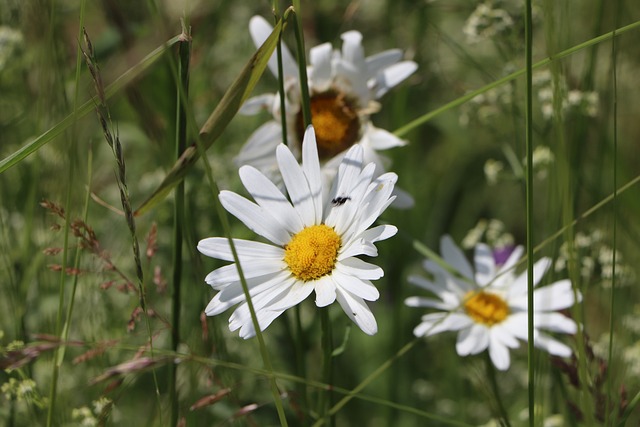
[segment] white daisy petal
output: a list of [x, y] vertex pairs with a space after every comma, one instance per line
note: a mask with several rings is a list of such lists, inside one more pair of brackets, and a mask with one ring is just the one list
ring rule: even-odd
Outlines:
[[[570, 280], [562, 280], [553, 284], [539, 288], [534, 291], [534, 309], [537, 311], [552, 311], [564, 309], [572, 306], [575, 302], [575, 297]], [[510, 298], [509, 302], [511, 306], [519, 309], [526, 310], [528, 306], [528, 296], [525, 294]]]
[[451, 310], [456, 308], [456, 306], [451, 304], [447, 304], [446, 302], [428, 298], [413, 296], [405, 299], [405, 305], [412, 307], [434, 308], [446, 311]]
[[522, 256], [524, 252], [524, 247], [520, 246], [516, 246], [518, 247], [514, 248], [507, 260], [504, 263], [498, 270], [496, 274], [501, 275], [502, 273], [513, 269], [516, 265]]
[[[249, 25], [249, 30], [256, 47], [260, 47], [273, 31], [273, 27], [261, 16], [255, 16], [251, 18]], [[295, 78], [297, 75], [297, 67], [296, 62], [287, 47], [283, 43], [281, 46], [283, 73], [285, 78]], [[278, 74], [277, 53], [274, 51], [268, 62], [269, 68], [275, 77], [278, 78]]]
[[370, 281], [357, 278], [343, 273], [336, 269], [331, 276], [339, 289], [343, 289], [355, 296], [367, 301], [374, 301], [378, 299], [380, 295], [378, 290]]
[[460, 330], [457, 338], [456, 349], [458, 355], [465, 356], [479, 353], [487, 348], [489, 344], [490, 338], [489, 330], [483, 325], [475, 324], [468, 328]]
[[302, 170], [306, 176], [313, 203], [315, 214], [314, 224], [321, 224], [323, 217], [322, 181], [316, 141], [315, 132], [313, 126], [309, 126], [305, 132], [302, 147]]
[[[286, 268], [286, 264], [282, 261], [275, 261], [271, 259], [263, 259], [260, 258], [248, 261], [242, 263], [243, 274], [245, 278], [251, 278], [273, 273], [284, 270]], [[240, 280], [235, 262], [234, 263], [219, 268], [209, 273], [205, 278], [205, 282], [213, 286], [220, 284], [235, 282]]]
[[473, 326], [473, 321], [468, 316], [457, 313], [432, 313], [422, 317], [422, 321], [413, 331], [415, 336], [429, 336], [448, 331], [458, 331]]
[[562, 357], [569, 357], [572, 355], [572, 351], [570, 347], [554, 339], [543, 334], [540, 334], [534, 342], [535, 346], [539, 348], [543, 349], [552, 355]]
[[309, 76], [313, 86], [317, 91], [324, 91], [330, 88], [332, 76], [332, 64], [331, 64], [333, 49], [330, 43], [325, 43], [318, 46], [311, 48], [309, 53], [311, 69]]
[[323, 276], [323, 277], [315, 281], [315, 290], [316, 298], [315, 302], [318, 307], [325, 307], [333, 303], [336, 299], [336, 285], [330, 276]]
[[252, 165], [265, 173], [277, 171], [276, 154], [275, 156], [276, 148], [282, 141], [282, 136], [281, 125], [274, 121], [270, 121], [261, 126], [255, 131], [251, 135], [235, 159], [236, 164], [241, 165]]
[[396, 226], [390, 225], [381, 225], [379, 226], [373, 227], [361, 233], [359, 237], [367, 241], [372, 242], [382, 241], [394, 236], [398, 230]]
[[284, 295], [276, 302], [275, 301], [269, 304], [269, 310], [285, 310], [298, 304], [308, 297], [313, 292], [314, 288], [313, 284], [310, 282], [304, 282], [297, 280], [289, 287], [288, 292]]
[[219, 196], [220, 202], [226, 210], [245, 224], [249, 229], [262, 236], [274, 243], [282, 246], [288, 242], [290, 237], [288, 232], [281, 226], [279, 222], [275, 219], [265, 210], [256, 204], [237, 194], [229, 191], [223, 190]]
[[573, 319], [556, 312], [552, 312], [550, 313], [536, 313], [534, 317], [534, 324], [536, 328], [545, 329], [549, 331], [570, 334], [575, 334], [578, 328], [576, 323]]
[[[527, 293], [528, 281], [527, 277], [528, 275], [527, 271], [522, 272], [510, 286], [510, 294], [515, 296], [516, 295], [522, 295]], [[537, 286], [540, 281], [550, 266], [552, 261], [548, 258], [542, 258], [536, 262], [533, 267], [533, 279], [534, 287]]]
[[[268, 311], [271, 304], [276, 303], [282, 299], [287, 293], [289, 289], [293, 284], [294, 280], [286, 280], [272, 286], [268, 291], [259, 294], [251, 299], [256, 314], [263, 311]], [[246, 301], [239, 305], [229, 318], [229, 327], [232, 331], [243, 325], [252, 323], [252, 320], [248, 304]]]
[[444, 259], [458, 272], [464, 277], [473, 281], [473, 272], [471, 266], [460, 249], [454, 243], [450, 236], [443, 236], [441, 240], [441, 252]]
[[373, 244], [369, 242], [364, 239], [360, 238], [361, 239], [353, 239], [342, 246], [339, 253], [338, 258], [338, 262], [348, 258], [353, 257], [360, 255], [364, 255], [368, 256], [373, 257], [377, 256], [377, 249]]
[[402, 82], [417, 70], [417, 64], [412, 61], [404, 61], [390, 66], [379, 72], [375, 78], [375, 82], [372, 86], [375, 90], [375, 98], [378, 99], [382, 97], [390, 89]]
[[[240, 239], [232, 239], [241, 262], [249, 261], [257, 257], [273, 259], [283, 259], [284, 253], [282, 248], [268, 244]], [[228, 261], [234, 261], [229, 242], [227, 238], [218, 237], [216, 238], [209, 238], [201, 240], [197, 245], [197, 249], [203, 254], [210, 257]]]
[[492, 338], [497, 340], [506, 346], [510, 348], [519, 348], [519, 343], [517, 339], [514, 335], [510, 333], [509, 329], [505, 328], [502, 324], [496, 324], [491, 327], [491, 334]]
[[505, 329], [514, 336], [525, 341], [528, 340], [528, 317], [526, 312], [519, 312], [517, 313], [513, 313], [500, 325]]
[[478, 243], [475, 248], [474, 260], [475, 268], [475, 278], [476, 282], [479, 286], [483, 287], [490, 283], [495, 276], [495, 263], [493, 255], [493, 252], [489, 246], [481, 243]]
[[360, 327], [362, 331], [369, 335], [373, 335], [377, 333], [377, 323], [371, 311], [365, 302], [360, 298], [351, 294], [347, 291], [337, 287], [336, 292], [337, 300], [347, 316]]
[[309, 226], [315, 224], [315, 215], [314, 195], [311, 193], [307, 179], [302, 169], [291, 152], [285, 145], [281, 144], [277, 149], [276, 154], [280, 168], [283, 180], [292, 203], [294, 207], [300, 216], [304, 225]]
[[373, 150], [377, 151], [378, 150], [385, 150], [401, 146], [405, 146], [407, 142], [397, 137], [393, 134], [383, 129], [374, 126], [370, 124], [367, 129], [366, 133], [364, 137]]
[[239, 113], [245, 115], [254, 115], [264, 110], [269, 111], [273, 105], [275, 96], [272, 94], [265, 94], [250, 98], [243, 104], [239, 110]]
[[370, 56], [366, 58], [367, 72], [367, 79], [375, 76], [382, 70], [396, 63], [402, 59], [403, 54], [400, 49], [390, 49]]
[[379, 266], [365, 262], [357, 258], [352, 257], [341, 260], [336, 264], [336, 270], [351, 276], [366, 280], [376, 280], [384, 276], [384, 271]]
[[[210, 302], [205, 311], [206, 314], [210, 316], [224, 312], [229, 308], [243, 301], [245, 296], [242, 285], [239, 281], [230, 284], [223, 288]], [[269, 292], [270, 288], [274, 288], [283, 283], [292, 281], [288, 272], [278, 272], [269, 275], [265, 275], [254, 278], [246, 279], [247, 287], [252, 298], [263, 292]]]
[[[281, 315], [285, 311], [279, 311], [263, 310], [256, 314], [258, 322], [260, 326], [261, 331], [267, 328], [275, 319]], [[239, 336], [244, 339], [248, 339], [254, 337], [256, 334], [254, 326], [252, 322], [246, 322], [240, 327]]]
[[255, 168], [248, 166], [243, 166], [239, 171], [240, 177], [244, 186], [249, 192], [257, 204], [270, 213], [282, 227], [290, 233], [294, 234], [305, 227], [299, 215], [287, 199], [281, 192], [275, 184]]
[[395, 198], [391, 206], [397, 209], [404, 210], [411, 209], [415, 205], [415, 201], [412, 195], [398, 187], [395, 185], [392, 194]]
[[499, 370], [504, 371], [508, 369], [510, 365], [510, 356], [508, 348], [504, 344], [498, 340], [492, 339], [489, 345], [489, 353], [491, 360], [496, 368]]

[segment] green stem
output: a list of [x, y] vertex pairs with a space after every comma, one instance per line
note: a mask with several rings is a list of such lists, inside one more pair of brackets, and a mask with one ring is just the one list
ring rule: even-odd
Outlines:
[[511, 425], [506, 409], [502, 400], [496, 377], [496, 371], [489, 354], [488, 351], [485, 351], [485, 358], [486, 372], [491, 388], [493, 392], [498, 409], [499, 414], [501, 419], [501, 425], [508, 427], [512, 426]]
[[[185, 206], [185, 196], [184, 181], [180, 181], [176, 188], [174, 209], [173, 262], [173, 274], [171, 347], [173, 351], [177, 351], [180, 340], [181, 287], [182, 269], [183, 233]], [[191, 44], [190, 30], [183, 22], [183, 37], [178, 44], [178, 79], [176, 87], [176, 142], [175, 159], [179, 159], [187, 145], [187, 129], [186, 110], [182, 99], [188, 99], [189, 81], [189, 67]], [[177, 425], [179, 414], [179, 397], [177, 391], [177, 364], [170, 364], [169, 392], [171, 403], [171, 425]]]
[[[295, 323], [294, 328], [294, 341], [296, 356], [296, 368], [298, 376], [302, 378], [307, 378], [305, 359], [305, 354], [306, 344], [304, 332], [301, 321], [300, 306], [296, 305], [294, 308]], [[307, 394], [307, 389], [304, 383], [298, 383], [298, 393], [301, 404], [303, 416], [304, 417], [308, 414], [309, 404]], [[305, 419], [304, 418], [300, 421], [304, 423]]]
[[[350, 401], [360, 393], [365, 388], [382, 374], [399, 359], [410, 350], [412, 349], [414, 345], [418, 342], [418, 337], [403, 346], [397, 353], [383, 363], [352, 390], [344, 396], [341, 400], [331, 407], [328, 414], [334, 415], [339, 411]], [[318, 427], [324, 424], [325, 420], [322, 418], [314, 423], [313, 427]]]
[[320, 391], [319, 399], [318, 412], [325, 421], [330, 425], [334, 425], [334, 417], [329, 413], [328, 409], [331, 404], [332, 397], [332, 393], [331, 389], [333, 381], [332, 380], [332, 359], [333, 345], [331, 324], [329, 316], [329, 307], [325, 307], [320, 309], [320, 316], [322, 332], [323, 366], [323, 372], [322, 374], [323, 382], [328, 385], [328, 389]]
[[[55, 334], [60, 338], [68, 336], [68, 325], [72, 310], [78, 276], [74, 276], [72, 295], [72, 299], [67, 314], [67, 324], [64, 333], [62, 329], [62, 316], [64, 303], [67, 261], [68, 262], [70, 219], [71, 196], [73, 177], [75, 171], [76, 155], [77, 152], [76, 145], [77, 140], [75, 130], [76, 122], [74, 119], [69, 151], [70, 157], [69, 162], [67, 192], [65, 204], [65, 214], [64, 237], [62, 263], [60, 275], [58, 308], [56, 318], [56, 325]], [[54, 353], [54, 357], [52, 371], [52, 377], [49, 396], [49, 403], [47, 413], [47, 427], [53, 426], [53, 417], [56, 405], [57, 387], [59, 371], [64, 355], [64, 349], [59, 347]], [[82, 53], [78, 47], [76, 58], [75, 83], [75, 93], [73, 107], [75, 113], [78, 107], [78, 92], [82, 62]], [[83, 0], [80, 5], [79, 28], [79, 32], [78, 36], [80, 41], [82, 35], [82, 30], [84, 23], [85, 1]], [[76, 249], [75, 266], [77, 267], [79, 260], [79, 249]], [[52, 20], [51, 25], [53, 25], [53, 10], [50, 15]], [[85, 217], [86, 213], [87, 203], [85, 206]]]
[[526, 168], [526, 242], [527, 264], [527, 292], [528, 296], [527, 313], [528, 320], [527, 324], [528, 338], [527, 346], [528, 360], [528, 400], [529, 426], [533, 427], [535, 423], [535, 375], [534, 352], [534, 302], [533, 293], [534, 289], [533, 272], [533, 257], [534, 253], [533, 236], [533, 205], [534, 201], [533, 194], [533, 111], [532, 102], [533, 94], [532, 81], [533, 71], [532, 48], [532, 0], [525, 0], [525, 55], [526, 87], [525, 120]]
[[214, 180], [210, 164], [207, 159], [206, 150], [201, 139], [198, 136], [195, 141], [199, 156], [202, 160], [209, 185], [214, 193], [215, 206], [230, 247], [234, 262], [237, 268], [240, 280], [257, 338], [262, 359], [266, 370], [281, 426], [288, 426], [286, 417], [282, 403], [281, 395], [278, 389], [271, 362], [257, 318], [255, 310], [234, 242], [231, 236], [231, 228], [227, 214], [220, 202], [218, 196], [220, 192], [218, 186]]
[[[288, 138], [286, 114], [286, 96], [284, 84], [283, 66], [282, 59], [282, 36], [283, 32], [280, 32], [278, 36], [278, 42], [276, 47], [277, 57], [278, 77], [280, 109], [282, 136], [282, 140], [283, 144], [288, 146]], [[276, 21], [280, 18], [277, 13], [277, 1], [274, 1], [274, 11], [276, 15], [275, 17]]]
[[297, 55], [297, 61], [299, 69], [300, 86], [302, 101], [302, 109], [305, 128], [311, 124], [312, 124], [312, 120], [310, 106], [310, 98], [307, 75], [304, 36], [302, 26], [300, 0], [293, 0], [294, 9], [293, 14], [293, 18], [295, 21], [294, 29], [296, 41]]
[[[609, 307], [610, 311], [609, 325], [608, 362], [608, 374], [606, 380], [606, 397], [605, 412], [604, 416], [606, 421], [611, 412], [612, 380], [612, 371], [614, 336], [614, 323], [616, 284], [616, 264], [617, 230], [617, 212], [618, 208], [617, 197], [617, 150], [618, 146], [617, 119], [617, 45], [615, 37], [612, 40], [612, 49], [611, 53], [612, 67], [613, 115], [613, 197], [612, 206], [613, 214], [612, 237], [613, 242], [612, 261], [612, 271]], [[616, 9], [615, 15], [617, 24], [620, 18], [620, 9], [621, 9], [617, 1], [614, 6]], [[618, 411], [614, 411], [613, 419], [609, 425], [613, 425], [617, 417]]]

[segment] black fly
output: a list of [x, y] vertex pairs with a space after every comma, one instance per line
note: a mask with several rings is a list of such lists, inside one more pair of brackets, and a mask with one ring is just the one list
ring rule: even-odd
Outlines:
[[337, 197], [332, 200], [332, 204], [335, 206], [340, 206], [344, 204], [349, 200], [351, 200], [351, 198], [347, 196], [344, 197], [340, 196], [342, 197]]

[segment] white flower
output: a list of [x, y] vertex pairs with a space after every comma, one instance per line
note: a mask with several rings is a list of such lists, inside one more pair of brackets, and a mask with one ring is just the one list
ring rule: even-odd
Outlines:
[[[351, 148], [340, 165], [332, 189], [324, 192], [314, 128], [310, 126], [304, 136], [302, 147], [302, 165], [298, 164], [290, 149], [281, 143], [277, 148], [277, 161], [289, 198], [284, 195], [273, 182], [251, 165], [241, 167], [239, 173], [244, 186], [254, 199], [255, 203], [233, 192], [222, 191], [219, 197], [223, 206], [253, 231], [272, 242], [272, 244], [236, 239], [234, 242], [260, 326], [262, 330], [287, 309], [298, 304], [315, 290], [317, 307], [327, 306], [337, 300], [347, 315], [366, 333], [371, 335], [377, 332], [376, 321], [365, 301], [376, 301], [380, 294], [371, 281], [383, 277], [383, 269], [355, 257], [359, 255], [377, 256], [375, 242], [389, 238], [397, 232], [396, 226], [384, 225], [369, 228], [394, 199], [391, 195], [397, 176], [393, 173], [386, 173], [374, 179], [375, 164], [363, 165], [363, 148], [358, 145]], [[204, 280], [218, 292], [205, 309], [207, 315], [216, 315], [239, 303], [229, 320], [231, 330], [240, 329], [240, 337], [248, 338], [256, 334], [235, 263], [214, 270]], [[218, 237], [200, 240], [198, 250], [208, 256], [228, 261], [234, 261], [227, 239]]]
[[[441, 311], [423, 316], [422, 321], [414, 330], [415, 336], [429, 336], [446, 331], [459, 331], [456, 346], [457, 353], [461, 356], [480, 353], [487, 348], [494, 366], [505, 371], [510, 365], [509, 349], [519, 347], [518, 339], [527, 341], [527, 271], [516, 276], [513, 270], [523, 252], [523, 247], [516, 247], [504, 264], [497, 266], [490, 246], [480, 243], [475, 246], [475, 272], [460, 250], [448, 235], [441, 239], [441, 251], [444, 259], [458, 274], [453, 274], [432, 260], [424, 261], [424, 269], [433, 276], [433, 281], [416, 275], [409, 277], [410, 282], [435, 294], [439, 299], [411, 297], [404, 302], [409, 306], [434, 308]], [[574, 320], [554, 311], [571, 307], [575, 302], [575, 295], [569, 280], [562, 280], [534, 290], [534, 345], [554, 355], [568, 358], [572, 349], [540, 331], [544, 329], [552, 332], [573, 334], [578, 330]], [[536, 287], [551, 264], [550, 258], [542, 258], [534, 264], [533, 281]]]
[[[376, 127], [371, 123], [369, 115], [380, 110], [377, 101], [390, 89], [403, 81], [418, 68], [414, 61], [402, 61], [402, 52], [398, 49], [389, 50], [365, 58], [362, 43], [362, 35], [356, 31], [349, 31], [341, 35], [343, 43], [341, 51], [333, 49], [330, 43], [325, 43], [310, 49], [309, 58], [310, 64], [307, 68], [312, 122], [315, 129], [320, 159], [323, 164], [323, 173], [328, 180], [332, 179], [346, 150], [355, 144], [362, 145], [365, 163], [373, 162], [376, 166], [375, 176], [379, 176], [387, 170], [389, 159], [379, 154], [379, 151], [407, 144], [389, 132]], [[249, 138], [236, 159], [239, 165], [253, 165], [273, 179], [277, 179], [277, 163], [275, 159], [275, 147], [283, 141], [279, 93], [262, 95], [249, 99], [239, 111], [244, 114], [255, 114], [264, 108], [272, 113], [274, 119], [259, 127]], [[287, 47], [282, 45], [283, 72], [286, 97], [287, 143], [294, 154], [298, 158], [304, 130], [298, 67]], [[263, 17], [255, 16], [250, 20], [249, 29], [255, 45], [259, 47], [274, 29]], [[395, 207], [409, 207], [414, 203], [408, 194], [399, 191], [399, 200], [394, 203]], [[276, 53], [269, 60], [269, 69], [278, 77]]]

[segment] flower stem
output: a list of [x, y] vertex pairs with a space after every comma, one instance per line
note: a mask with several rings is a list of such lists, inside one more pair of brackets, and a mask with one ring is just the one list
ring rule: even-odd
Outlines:
[[[174, 210], [173, 239], [172, 311], [171, 313], [172, 321], [171, 347], [173, 351], [177, 351], [180, 340], [181, 287], [182, 268], [183, 232], [185, 205], [184, 180], [176, 186]], [[187, 127], [186, 110], [184, 100], [188, 99], [189, 77], [189, 67], [191, 43], [190, 28], [183, 22], [182, 33], [183, 37], [178, 44], [178, 77], [176, 87], [176, 142], [175, 158], [179, 159], [187, 145]], [[179, 414], [179, 402], [176, 384], [177, 364], [169, 364], [169, 392], [171, 404], [171, 425], [177, 425]]]
[[322, 332], [323, 364], [323, 382], [328, 385], [327, 389], [320, 392], [318, 413], [321, 414], [326, 423], [331, 426], [334, 425], [334, 419], [328, 409], [331, 405], [332, 395], [331, 389], [332, 379], [332, 356], [333, 348], [331, 324], [329, 317], [329, 309], [328, 307], [320, 309], [320, 315]]
[[527, 326], [528, 344], [527, 348], [528, 358], [528, 398], [529, 426], [533, 427], [535, 423], [535, 376], [534, 353], [534, 326], [533, 322], [534, 306], [533, 293], [534, 289], [533, 272], [533, 257], [534, 253], [533, 236], [533, 108], [532, 99], [533, 95], [532, 78], [533, 72], [532, 49], [532, 0], [525, 0], [525, 66], [526, 76], [525, 123], [526, 167], [526, 240], [527, 266]]
[[497, 382], [496, 377], [496, 371], [494, 366], [490, 358], [488, 351], [485, 351], [485, 357], [486, 371], [489, 382], [495, 398], [501, 420], [500, 419], [500, 424], [507, 427], [511, 426], [506, 409], [503, 403]]

